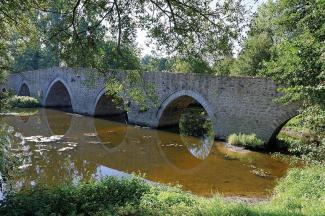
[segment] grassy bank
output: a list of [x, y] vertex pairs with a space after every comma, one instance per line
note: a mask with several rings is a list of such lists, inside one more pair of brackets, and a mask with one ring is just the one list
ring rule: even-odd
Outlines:
[[1, 202], [0, 209], [0, 215], [325, 215], [325, 168], [318, 166], [301, 169], [294, 169], [290, 171], [286, 177], [280, 180], [270, 201], [254, 204], [248, 204], [226, 201], [217, 196], [213, 198], [201, 198], [182, 191], [178, 188], [151, 185], [138, 178], [119, 180], [111, 177], [95, 182], [84, 183], [76, 186], [68, 185], [51, 188], [44, 188], [38, 187], [13, 194], [9, 194], [6, 199]]

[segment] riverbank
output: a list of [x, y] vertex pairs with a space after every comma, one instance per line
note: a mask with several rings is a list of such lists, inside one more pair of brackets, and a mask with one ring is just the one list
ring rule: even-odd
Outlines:
[[317, 166], [303, 169], [293, 169], [289, 171], [288, 175], [279, 181], [270, 200], [257, 203], [246, 203], [230, 200], [226, 200], [218, 196], [211, 198], [203, 198], [184, 192], [179, 188], [156, 185], [149, 184], [139, 178], [125, 179], [119, 180], [115, 178], [111, 177], [98, 181], [94, 181], [86, 183], [82, 183], [76, 186], [70, 185], [59, 186], [51, 188], [41, 187], [37, 187], [19, 192], [15, 194], [9, 194], [6, 199], [0, 203], [0, 215], [7, 215], [93, 215], [325, 215], [325, 168]]

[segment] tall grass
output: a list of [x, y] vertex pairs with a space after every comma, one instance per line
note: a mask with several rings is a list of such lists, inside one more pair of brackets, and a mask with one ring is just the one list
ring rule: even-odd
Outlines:
[[255, 204], [249, 204], [227, 201], [217, 196], [211, 199], [198, 197], [185, 192], [178, 188], [163, 186], [151, 185], [138, 178], [118, 180], [112, 177], [106, 178], [97, 182], [90, 182], [81, 184], [76, 186], [70, 185], [60, 186], [52, 188], [47, 188], [37, 187], [16, 193], [8, 194], [4, 200], [0, 202], [0, 215], [235, 215], [325, 215], [325, 168], [320, 166], [301, 169], [292, 169], [285, 178], [281, 179], [275, 189], [274, 194], [269, 201]]
[[244, 134], [238, 133], [240, 134], [231, 134], [228, 138], [227, 140], [229, 144], [237, 146], [240, 146], [252, 148], [257, 148], [262, 147], [264, 143], [261, 139], [257, 138], [255, 134], [249, 134], [251, 135]]

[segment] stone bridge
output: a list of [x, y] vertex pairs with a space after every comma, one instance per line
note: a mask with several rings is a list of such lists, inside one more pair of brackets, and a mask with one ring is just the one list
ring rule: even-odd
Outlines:
[[[249, 134], [254, 133], [266, 143], [272, 143], [277, 133], [286, 122], [297, 114], [297, 105], [283, 105], [273, 101], [281, 96], [272, 80], [263, 78], [243, 77], [225, 77], [206, 75], [160, 72], [148, 72], [143, 75], [144, 83], [153, 83], [158, 99], [158, 105], [142, 112], [135, 102], [131, 101], [127, 113], [128, 121], [133, 124], [143, 125], [158, 128], [178, 124], [180, 115], [184, 109], [192, 104], [199, 104], [205, 109], [213, 123], [216, 138], [223, 139], [233, 133], [244, 133]], [[100, 77], [91, 79], [92, 85], [88, 85], [89, 78], [93, 71], [87, 69], [65, 68], [52, 68], [32, 71], [10, 75], [4, 88], [11, 89], [19, 95], [28, 95], [38, 98], [44, 107], [71, 107], [73, 112], [81, 114], [94, 116], [118, 114], [124, 112], [114, 105], [110, 97], [105, 94], [105, 86], [106, 78]]]

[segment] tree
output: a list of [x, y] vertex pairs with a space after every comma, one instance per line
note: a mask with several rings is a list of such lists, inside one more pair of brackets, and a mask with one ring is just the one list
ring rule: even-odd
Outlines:
[[[16, 0], [5, 0], [0, 2], [0, 49], [0, 77], [3, 77], [4, 74], [11, 70], [12, 56], [12, 39], [15, 38], [14, 43], [17, 49], [21, 46], [30, 41], [34, 38], [36, 34], [36, 30], [31, 18], [36, 16], [36, 12], [34, 8], [40, 5], [45, 1], [41, 0], [34, 0], [36, 1], [28, 0], [24, 1]], [[19, 35], [19, 39], [14, 37]]]
[[306, 2], [296, 0], [292, 1], [282, 0], [277, 3], [277, 10], [282, 13], [275, 19], [275, 23], [278, 29], [277, 36], [280, 40], [272, 47], [274, 53], [267, 65], [265, 72], [266, 75], [272, 77], [278, 83], [284, 87], [283, 91], [287, 93], [287, 99], [292, 101], [299, 100], [303, 100], [307, 104], [313, 104], [324, 105], [325, 101], [325, 75], [324, 54], [325, 46], [324, 42], [325, 36], [325, 2], [315, 0]]
[[148, 71], [160, 71], [158, 72], [165, 71], [169, 71], [171, 70], [172, 62], [173, 61], [172, 58], [162, 57], [157, 57], [149, 55], [146, 55], [141, 59], [141, 63], [143, 70]]
[[281, 87], [280, 91], [284, 92], [284, 97], [282, 97], [282, 102], [299, 102], [302, 106], [302, 112], [304, 116], [304, 124], [314, 132], [317, 142], [324, 142], [325, 138], [325, 65], [324, 51], [325, 47], [324, 41], [325, 37], [325, 2], [320, 0], [305, 1], [293, 0], [278, 0], [270, 9], [276, 15], [268, 22], [272, 24], [272, 33], [273, 43], [269, 60], [265, 61], [265, 67], [260, 70], [260, 74], [264, 76], [270, 77]]
[[244, 43], [244, 48], [242, 52], [239, 56], [233, 65], [231, 71], [232, 74], [239, 75], [257, 76], [261, 70], [265, 68], [265, 63], [270, 60], [271, 56], [271, 48], [273, 44], [272, 38], [270, 34], [266, 32], [263, 32], [256, 35], [252, 35], [248, 37], [248, 38]]
[[231, 56], [230, 57], [226, 57], [217, 61], [213, 64], [212, 69], [214, 73], [214, 74], [222, 76], [228, 76], [232, 74], [233, 72], [233, 66], [235, 62], [235, 58]]
[[206, 61], [201, 58], [197, 58], [193, 57], [182, 58], [176, 57], [173, 63], [172, 64], [172, 71], [179, 72], [188, 73], [207, 74], [212, 74], [213, 72], [210, 66]]
[[276, 6], [276, 2], [272, 1], [268, 1], [267, 3], [261, 5], [251, 20], [250, 27], [246, 38], [243, 43], [243, 48], [238, 57], [230, 69], [232, 74], [237, 75], [257, 76], [260, 74], [261, 70], [265, 68], [265, 63], [269, 61], [271, 57], [272, 53], [271, 49], [277, 39], [276, 37], [277, 27], [275, 20], [278, 15], [277, 7]]
[[147, 31], [150, 38], [157, 44], [159, 48], [167, 50], [170, 54], [176, 52], [184, 57], [191, 56], [198, 58], [214, 59], [232, 52], [234, 41], [238, 39], [240, 35], [240, 31], [244, 26], [244, 8], [239, 1], [233, 0], [227, 0], [224, 4], [216, 3], [214, 8], [210, 7], [212, 0], [197, 1], [193, 0], [189, 1], [169, 0], [138, 0], [134, 1], [118, 0], [109, 1], [103, 0], [78, 0], [74, 2], [65, 2], [60, 9], [48, 12], [47, 8], [37, 8], [42, 14], [55, 13], [60, 14], [60, 22], [48, 29], [51, 34], [50, 41], [54, 38], [60, 38], [61, 43], [65, 53], [65, 57], [71, 56], [71, 52], [76, 50], [80, 53], [83, 53], [84, 58], [81, 62], [91, 61], [91, 54], [97, 52], [98, 40], [105, 39], [105, 41], [111, 41], [116, 42], [116, 46], [119, 51], [122, 46], [134, 46], [137, 29], [141, 29]]

